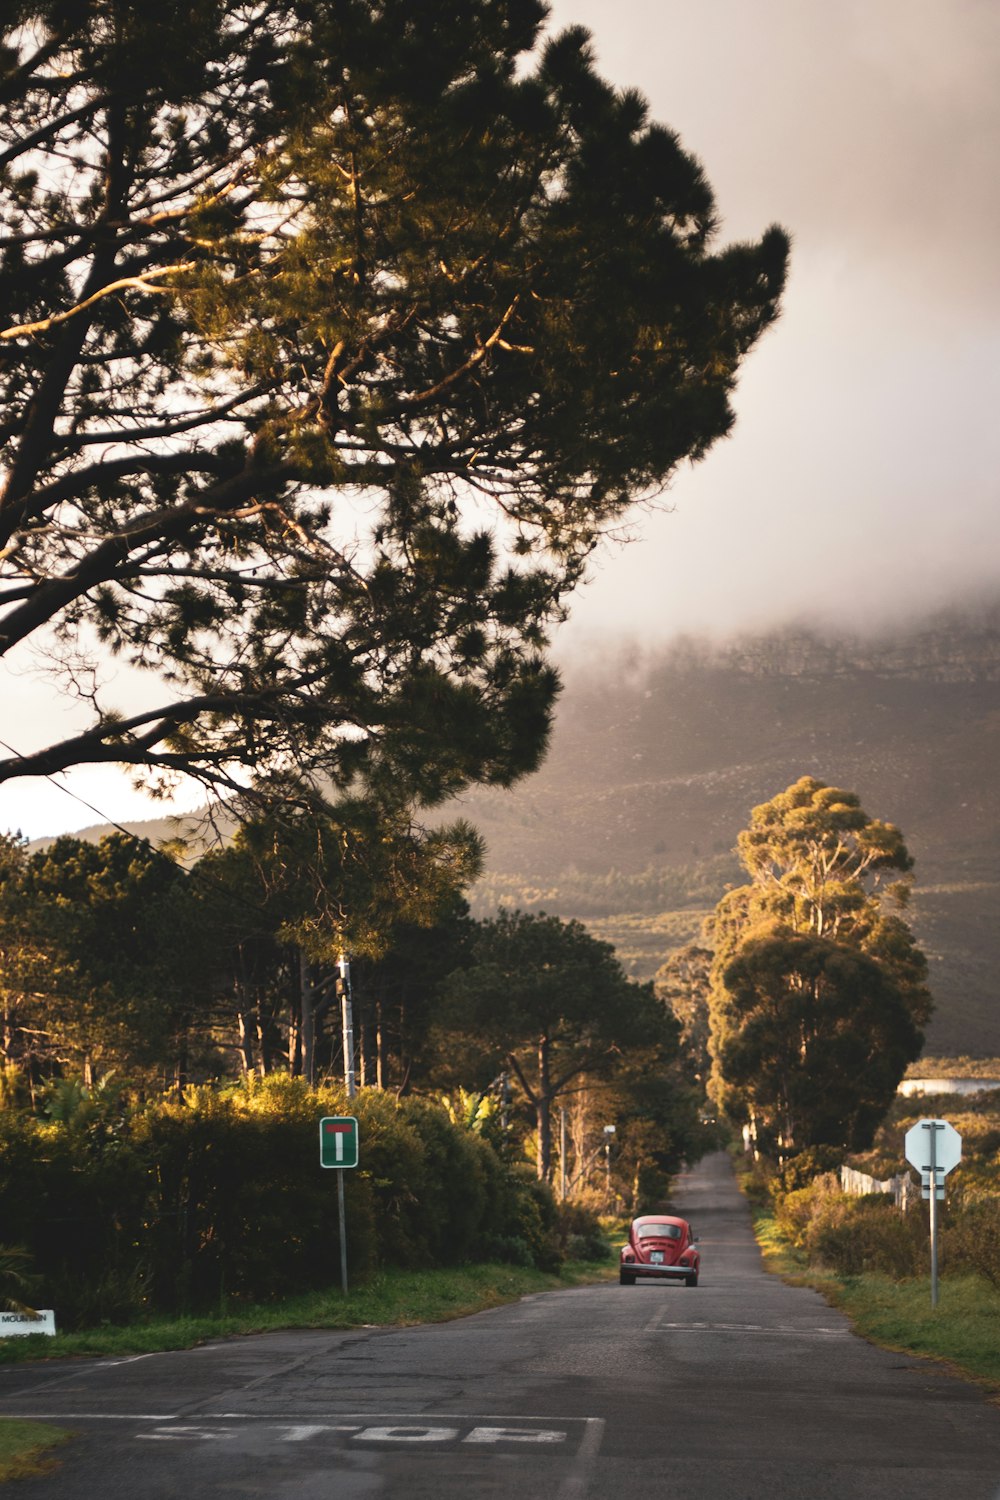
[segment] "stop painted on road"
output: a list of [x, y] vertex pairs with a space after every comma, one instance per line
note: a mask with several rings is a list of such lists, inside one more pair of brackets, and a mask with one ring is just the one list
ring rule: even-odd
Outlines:
[[[337, 1438], [349, 1444], [443, 1446], [471, 1445], [486, 1448], [509, 1444], [554, 1446], [567, 1443], [571, 1427], [585, 1426], [585, 1419], [575, 1419], [565, 1427], [509, 1426], [466, 1419], [457, 1425], [386, 1422], [273, 1424], [274, 1440], [278, 1442], [305, 1442], [326, 1438]], [[136, 1434], [137, 1439], [162, 1442], [228, 1441], [239, 1430], [237, 1425], [221, 1427], [219, 1417], [203, 1424], [166, 1424]]]

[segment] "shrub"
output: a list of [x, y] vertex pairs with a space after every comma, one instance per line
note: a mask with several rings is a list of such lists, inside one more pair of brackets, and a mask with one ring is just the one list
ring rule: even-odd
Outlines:
[[[318, 1167], [317, 1103], [295, 1080], [243, 1089], [189, 1091], [183, 1103], [167, 1102], [148, 1110], [135, 1127], [135, 1145], [146, 1162], [149, 1212], [143, 1247], [153, 1278], [153, 1299], [158, 1306], [180, 1311], [225, 1305], [229, 1300], [264, 1301], [326, 1285], [335, 1280], [338, 1261], [338, 1214], [334, 1175]], [[345, 1173], [349, 1263], [352, 1279], [364, 1280], [375, 1268], [375, 1239], [370, 1184], [355, 1171]]]
[[92, 1128], [83, 1112], [48, 1124], [13, 1111], [0, 1111], [0, 1218], [6, 1234], [29, 1252], [46, 1305], [56, 1305], [63, 1327], [132, 1320], [147, 1311], [199, 1311], [237, 1301], [264, 1301], [331, 1285], [339, 1278], [338, 1174], [319, 1167], [318, 1120], [325, 1114], [358, 1116], [362, 1165], [344, 1173], [350, 1280], [363, 1283], [380, 1265], [429, 1266], [491, 1257], [556, 1270], [562, 1258], [554, 1199], [529, 1169], [506, 1164], [481, 1135], [453, 1124], [439, 1105], [366, 1091], [349, 1102], [340, 1089], [309, 1090], [301, 1081], [280, 1076], [219, 1089], [203, 1087], [125, 1114], [112, 1130]]
[[773, 1205], [776, 1191], [780, 1190], [775, 1168], [767, 1159], [763, 1157], [744, 1168], [739, 1175], [740, 1184], [745, 1195], [751, 1203], [760, 1208], [768, 1208]]
[[127, 1325], [140, 1320], [151, 1311], [152, 1277], [146, 1269], [138, 1264], [126, 1269], [110, 1268], [101, 1274], [64, 1267], [54, 1273], [47, 1286], [47, 1303], [57, 1310], [60, 1329], [93, 1328], [105, 1324]]
[[602, 1228], [598, 1215], [592, 1208], [577, 1202], [566, 1202], [558, 1205], [556, 1222], [560, 1246], [565, 1257], [574, 1260], [603, 1260], [609, 1255], [611, 1246]]
[[564, 1258], [559, 1242], [556, 1200], [550, 1187], [538, 1179], [532, 1167], [520, 1165], [512, 1169], [514, 1193], [511, 1205], [517, 1226], [517, 1232], [529, 1245], [534, 1263], [542, 1271], [557, 1272]]
[[778, 1172], [777, 1181], [780, 1192], [787, 1193], [805, 1188], [819, 1176], [838, 1172], [846, 1154], [842, 1148], [822, 1145], [807, 1148], [793, 1156]]
[[989, 1197], [963, 1205], [950, 1214], [948, 1223], [941, 1228], [941, 1262], [949, 1268], [971, 1271], [983, 1276], [996, 1287], [1000, 1289], [1000, 1197]]
[[842, 1198], [838, 1177], [832, 1172], [815, 1177], [809, 1184], [778, 1196], [775, 1201], [775, 1218], [779, 1231], [789, 1242], [797, 1247], [804, 1246], [811, 1225], [828, 1205], [831, 1198]]
[[884, 1195], [855, 1197], [831, 1194], [805, 1228], [802, 1241], [811, 1259], [843, 1275], [858, 1275], [868, 1272], [884, 1274], [898, 1280], [920, 1274], [926, 1263], [927, 1234], [922, 1215], [903, 1214]]

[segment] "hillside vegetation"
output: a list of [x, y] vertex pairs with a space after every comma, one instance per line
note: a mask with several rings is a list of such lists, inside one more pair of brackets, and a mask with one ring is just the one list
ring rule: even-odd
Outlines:
[[929, 958], [937, 1010], [928, 1032], [928, 1052], [976, 1057], [1000, 1052], [1000, 1009], [995, 999], [1000, 936], [995, 918], [1000, 890], [1000, 789], [996, 777], [1000, 698], [1000, 604], [967, 616], [946, 616], [870, 641], [789, 629], [720, 646], [686, 640], [660, 651], [606, 662], [570, 676], [549, 756], [540, 772], [513, 792], [476, 792], [462, 806], [488, 839], [488, 871], [474, 893], [474, 909], [490, 909], [498, 902], [578, 917], [619, 947], [620, 956], [635, 977], [649, 977], [669, 950], [694, 937], [702, 918], [738, 874], [731, 850], [751, 808], [803, 774], [854, 787], [862, 799], [901, 827], [916, 861], [916, 891], [909, 919]]
[[[579, 919], [616, 948], [627, 971], [637, 978], [651, 978], [668, 951], [692, 940], [727, 885], [740, 879], [732, 848], [751, 808], [803, 774], [849, 786], [903, 829], [916, 862], [916, 890], [909, 920], [929, 959], [937, 1010], [928, 1030], [927, 1053], [981, 1057], [1000, 1053], [1000, 1015], [994, 978], [1000, 964], [1000, 785], [996, 774], [1000, 702], [1000, 605], [1000, 600], [969, 613], [943, 615], [873, 638], [837, 636], [795, 627], [720, 645], [684, 638], [658, 651], [628, 651], [569, 673], [548, 758], [539, 772], [512, 790], [479, 790], [459, 804], [487, 838], [487, 871], [472, 893], [473, 911], [484, 916], [502, 905]], [[156, 841], [178, 833], [175, 821], [128, 825]], [[94, 839], [107, 832], [106, 824], [83, 833]]]

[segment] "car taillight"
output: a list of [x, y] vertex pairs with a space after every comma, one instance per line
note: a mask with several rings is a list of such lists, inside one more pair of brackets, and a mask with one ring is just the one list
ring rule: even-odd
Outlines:
[[635, 1258], [634, 1254], [630, 1250], [622, 1253], [622, 1260], [630, 1263], [634, 1262]]

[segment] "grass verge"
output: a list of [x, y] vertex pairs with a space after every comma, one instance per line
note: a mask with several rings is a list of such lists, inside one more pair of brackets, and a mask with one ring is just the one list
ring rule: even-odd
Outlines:
[[51, 1450], [72, 1436], [68, 1431], [48, 1424], [18, 1419], [0, 1419], [0, 1483], [10, 1480], [29, 1477], [47, 1472], [53, 1465]]
[[518, 1266], [485, 1264], [445, 1269], [405, 1271], [390, 1268], [365, 1285], [344, 1295], [337, 1287], [271, 1304], [249, 1306], [222, 1314], [159, 1319], [124, 1327], [106, 1327], [50, 1337], [36, 1335], [0, 1340], [0, 1364], [81, 1355], [118, 1355], [188, 1348], [208, 1340], [289, 1328], [319, 1328], [342, 1329], [445, 1321], [513, 1301], [526, 1294], [605, 1280], [613, 1278], [616, 1265], [607, 1262], [569, 1262], [556, 1275]]
[[930, 1308], [930, 1277], [895, 1282], [886, 1276], [871, 1273], [852, 1278], [809, 1266], [805, 1254], [782, 1237], [773, 1219], [766, 1211], [754, 1208], [754, 1228], [766, 1267], [791, 1283], [811, 1286], [848, 1315], [857, 1333], [879, 1346], [943, 1362], [958, 1374], [975, 1381], [995, 1395], [1000, 1395], [1000, 1291], [982, 1277], [966, 1274], [940, 1277], [938, 1307]]

